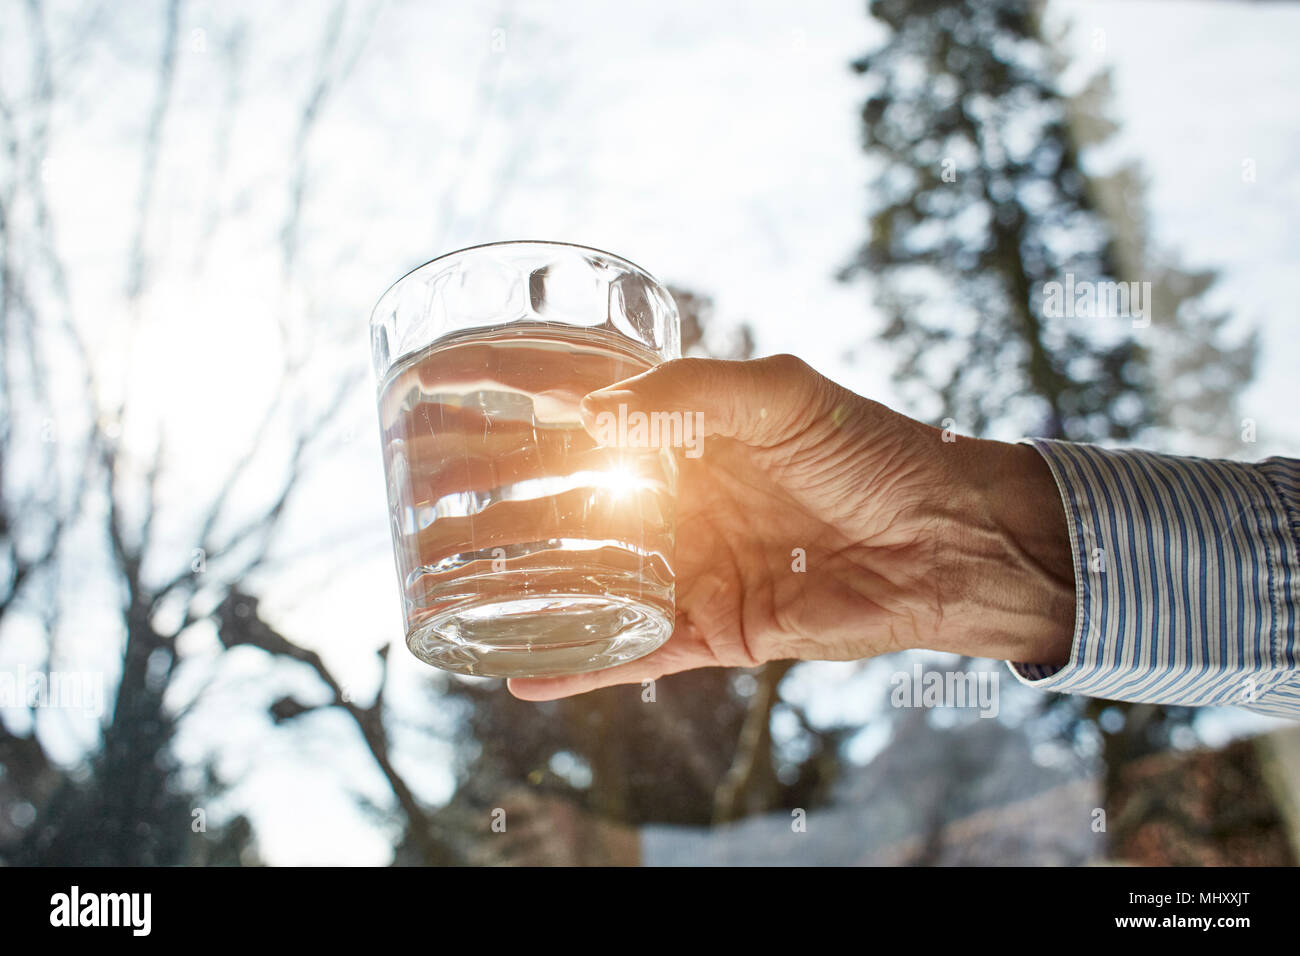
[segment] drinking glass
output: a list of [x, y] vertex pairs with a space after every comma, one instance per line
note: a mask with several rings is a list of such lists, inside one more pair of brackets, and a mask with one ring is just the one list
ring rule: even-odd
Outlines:
[[659, 647], [671, 634], [674, 617], [673, 558], [677, 464], [670, 450], [597, 443], [583, 426], [578, 406], [584, 395], [680, 355], [678, 313], [669, 292], [645, 270], [611, 253], [566, 243], [511, 241], [471, 247], [433, 259], [400, 279], [378, 300], [370, 324], [391, 527], [409, 649], [422, 661], [455, 672], [501, 678], [584, 672], [635, 659]]

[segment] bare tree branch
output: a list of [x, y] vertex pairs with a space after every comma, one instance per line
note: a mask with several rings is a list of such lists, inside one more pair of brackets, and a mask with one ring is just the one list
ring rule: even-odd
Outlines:
[[757, 677], [757, 687], [752, 697], [741, 729], [732, 763], [715, 793], [714, 824], [734, 822], [749, 812], [749, 803], [754, 800], [763, 805], [765, 795], [756, 791], [769, 788], [773, 782], [771, 762], [771, 737], [770, 730], [772, 710], [780, 699], [778, 689], [780, 682], [793, 665], [795, 661], [779, 661], [764, 665]]
[[[383, 684], [374, 702], [366, 708], [356, 704], [316, 652], [303, 648], [285, 638], [259, 617], [257, 599], [233, 587], [217, 612], [220, 638], [224, 646], [253, 645], [275, 657], [287, 658], [308, 665], [330, 691], [333, 699], [325, 706], [337, 707], [345, 711], [357, 726], [368, 749], [392, 790], [407, 820], [409, 834], [428, 861], [437, 861], [446, 852], [434, 836], [435, 824], [405, 780], [390, 761], [390, 744], [383, 720]], [[387, 647], [381, 651], [387, 667]], [[315, 708], [302, 708], [298, 713]]]

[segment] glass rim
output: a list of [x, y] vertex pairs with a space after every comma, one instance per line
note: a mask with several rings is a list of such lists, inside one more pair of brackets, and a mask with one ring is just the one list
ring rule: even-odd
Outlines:
[[666, 292], [668, 286], [644, 268], [623, 256], [599, 248], [577, 243], [555, 240], [513, 239], [479, 243], [445, 252], [413, 268], [391, 283], [376, 302], [370, 313], [369, 324], [373, 326], [375, 318], [385, 301], [394, 290], [409, 278], [435, 264], [464, 254], [480, 250], [500, 247], [521, 246], [555, 247], [579, 250], [604, 256], [640, 274]]

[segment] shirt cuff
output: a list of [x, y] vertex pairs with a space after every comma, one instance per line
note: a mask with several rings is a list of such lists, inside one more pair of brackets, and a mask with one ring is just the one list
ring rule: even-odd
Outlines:
[[1259, 467], [1241, 463], [1160, 455], [1142, 451], [1118, 451], [1046, 439], [1027, 440], [1046, 460], [1060, 492], [1067, 521], [1076, 587], [1076, 617], [1070, 660], [1061, 667], [1008, 662], [1017, 679], [1037, 688], [1119, 700], [1188, 705], [1235, 703], [1266, 711], [1265, 700], [1292, 696], [1297, 686], [1295, 636], [1300, 567], [1290, 523], [1274, 482], [1266, 481]]

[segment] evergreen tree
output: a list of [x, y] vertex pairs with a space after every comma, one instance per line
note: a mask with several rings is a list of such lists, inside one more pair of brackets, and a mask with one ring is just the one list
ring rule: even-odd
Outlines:
[[[1141, 206], [1140, 181], [1132, 165], [1105, 176], [1091, 175], [1081, 151], [1105, 142], [1115, 129], [1106, 114], [1110, 80], [1104, 74], [1070, 97], [1059, 84], [1065, 61], [1057, 43], [1043, 36], [1041, 4], [1022, 0], [872, 0], [868, 11], [888, 32], [882, 45], [853, 64], [871, 88], [862, 110], [863, 148], [876, 166], [867, 237], [843, 277], [867, 276], [885, 323], [879, 338], [897, 352], [896, 380], [919, 404], [919, 413], [971, 434], [1033, 435], [1077, 441], [1158, 441], [1172, 429], [1195, 429], [1219, 446], [1236, 434], [1232, 398], [1252, 373], [1254, 342], [1224, 343], [1225, 316], [1209, 312], [1203, 301], [1214, 275], [1182, 271], [1153, 252]], [[1104, 789], [1114, 796], [1123, 764], [1167, 743], [1172, 727], [1189, 720], [1187, 710], [1053, 697], [1067, 735], [1101, 734]], [[1073, 309], [1054, 294], [1116, 282], [1137, 283], [1143, 299], [1125, 310]]]

